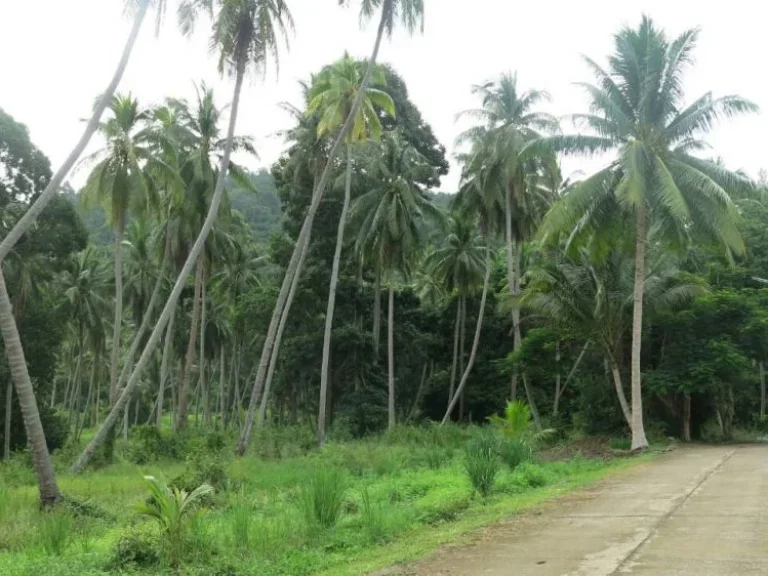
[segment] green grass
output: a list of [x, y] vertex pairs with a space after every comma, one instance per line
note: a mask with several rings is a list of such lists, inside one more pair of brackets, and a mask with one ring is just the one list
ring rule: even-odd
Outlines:
[[[625, 468], [643, 459], [607, 461], [578, 458], [563, 462], [529, 462], [512, 471], [501, 465], [492, 492], [485, 499], [475, 495], [465, 469], [466, 433], [455, 430], [439, 434], [430, 429], [425, 431], [402, 430], [375, 440], [327, 445], [323, 450], [277, 460], [252, 456], [227, 462], [228, 487], [216, 494], [210, 505], [195, 516], [189, 529], [184, 573], [192, 575], [355, 575], [421, 556], [476, 529]], [[128, 557], [152, 557], [151, 551], [130, 548], [157, 537], [153, 525], [137, 515], [135, 506], [147, 498], [144, 473], [172, 480], [185, 473], [183, 461], [141, 465], [121, 463], [73, 477], [60, 465], [59, 483], [67, 496], [105, 510], [105, 517], [50, 518], [38, 511], [35, 478], [18, 462], [0, 468], [0, 574], [11, 576], [60, 576], [116, 574], [113, 561], [118, 542]], [[135, 575], [172, 573], [155, 565], [135, 568]], [[314, 498], [311, 518], [307, 513], [310, 494]]]

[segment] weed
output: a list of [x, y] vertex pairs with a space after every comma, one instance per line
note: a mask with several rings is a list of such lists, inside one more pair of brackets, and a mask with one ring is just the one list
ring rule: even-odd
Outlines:
[[242, 494], [230, 509], [230, 523], [232, 540], [236, 549], [242, 552], [248, 549], [250, 543], [251, 529], [253, 514], [253, 510]]
[[510, 470], [514, 470], [523, 463], [531, 460], [533, 451], [531, 445], [525, 440], [521, 438], [509, 439], [501, 441], [499, 447], [499, 455], [502, 461], [508, 466]]
[[341, 515], [346, 489], [346, 479], [342, 471], [336, 468], [319, 468], [304, 489], [302, 496], [302, 504], [306, 520], [309, 525], [318, 525], [324, 528], [334, 527]]
[[72, 515], [65, 511], [41, 512], [39, 527], [39, 536], [40, 542], [47, 554], [51, 556], [61, 556], [69, 545], [70, 541], [70, 532], [72, 528], [73, 520]]
[[161, 555], [158, 545], [158, 533], [145, 524], [124, 531], [116, 542], [107, 567], [111, 571], [121, 571], [133, 568], [147, 568], [158, 565], [161, 559]]
[[466, 453], [465, 470], [475, 491], [483, 497], [487, 497], [492, 493], [497, 475], [499, 471], [499, 461], [497, 456], [499, 444], [498, 438], [493, 434], [484, 432], [475, 436], [468, 444]]

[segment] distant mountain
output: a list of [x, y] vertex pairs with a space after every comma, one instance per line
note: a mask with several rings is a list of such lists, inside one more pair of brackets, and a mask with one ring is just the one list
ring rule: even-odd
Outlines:
[[[276, 194], [274, 181], [271, 175], [265, 169], [251, 175], [251, 180], [258, 193], [234, 187], [229, 189], [229, 199], [231, 208], [241, 213], [253, 232], [254, 238], [259, 242], [266, 243], [273, 232], [279, 229], [282, 215], [281, 204]], [[99, 206], [84, 207], [79, 200], [79, 195], [70, 188], [62, 191], [76, 206], [84, 224], [89, 233], [90, 242], [102, 246], [111, 246], [114, 241], [113, 233], [107, 221], [104, 210]]]

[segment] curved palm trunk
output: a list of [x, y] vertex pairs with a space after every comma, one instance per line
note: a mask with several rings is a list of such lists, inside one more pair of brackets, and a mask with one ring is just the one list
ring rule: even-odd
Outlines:
[[122, 247], [124, 232], [124, 216], [120, 216], [115, 228], [115, 251], [114, 255], [115, 261], [114, 265], [115, 281], [115, 299], [111, 361], [110, 370], [110, 404], [114, 404], [117, 400], [118, 388], [118, 374], [121, 345], [121, 336], [123, 309], [123, 252]]
[[351, 144], [347, 144], [347, 159], [344, 202], [339, 222], [329, 291], [325, 323], [321, 375], [320, 400], [318, 418], [318, 437], [320, 445], [324, 445], [326, 432], [326, 411], [327, 403], [331, 340], [336, 294], [344, 237], [345, 226], [351, 198], [352, 169], [351, 152]]
[[388, 296], [388, 391], [388, 428], [392, 429], [396, 426], [395, 403], [395, 389], [394, 366], [394, 291], [392, 283], [390, 281]]
[[162, 424], [163, 408], [165, 392], [165, 388], [170, 374], [170, 357], [173, 351], [173, 328], [176, 310], [172, 310], [170, 316], [165, 334], [165, 341], [162, 355], [161, 368], [161, 375], [157, 399], [156, 425], [159, 429]]
[[646, 249], [646, 220], [645, 207], [642, 203], [637, 209], [636, 220], [636, 242], [634, 288], [633, 317], [631, 361], [632, 428], [632, 450], [640, 450], [646, 448], [648, 444], [644, 431], [643, 420], [641, 376], [641, 359], [643, 307]]
[[[513, 351], [518, 349], [520, 343], [518, 326], [520, 318], [520, 311], [517, 303], [518, 291], [518, 276], [519, 258], [517, 246], [512, 234], [512, 190], [511, 186], [507, 186], [505, 192], [505, 240], [507, 260], [507, 271], [509, 292], [513, 300], [512, 307], [513, 328], [515, 336], [513, 342]], [[513, 370], [510, 384], [512, 400], [514, 401], [517, 395], [518, 371], [516, 367]]]
[[459, 333], [461, 322], [461, 301], [459, 297], [456, 302], [456, 306], [457, 310], [455, 324], [454, 334], [453, 353], [451, 370], [449, 392], [448, 405], [449, 407], [453, 398], [455, 390], [456, 376], [458, 358], [459, 340]]
[[214, 192], [209, 210], [200, 232], [185, 262], [157, 323], [153, 329], [133, 372], [130, 377], [117, 402], [112, 408], [103, 425], [71, 468], [73, 472], [78, 473], [89, 463], [98, 448], [104, 441], [125, 407], [140, 379], [142, 372], [146, 367], [174, 310], [188, 277], [204, 248], [204, 244], [212, 229], [219, 211], [229, 166], [246, 64], [245, 58], [239, 58], [237, 66], [234, 93], [230, 111], [230, 118], [225, 147]]
[[466, 386], [467, 382], [475, 361], [477, 352], [479, 345], [488, 293], [491, 273], [491, 251], [489, 247], [486, 247], [486, 269], [481, 300], [473, 343], [466, 368], [463, 373], [458, 387], [441, 422], [441, 426], [448, 422]]
[[198, 259], [194, 288], [193, 305], [188, 346], [181, 378], [178, 402], [178, 411], [176, 423], [176, 430], [183, 430], [186, 426], [189, 407], [189, 382], [192, 370], [195, 360], [197, 337], [200, 324], [201, 302], [201, 298], [204, 266], [202, 254]]
[[338, 134], [331, 148], [326, 165], [313, 193], [313, 197], [283, 281], [268, 329], [253, 386], [248, 411], [236, 452], [240, 455], [244, 454], [251, 435], [255, 418], [256, 407], [259, 402], [259, 391], [264, 390], [260, 420], [268, 390], [267, 372], [272, 356], [280, 352], [277, 340], [277, 333], [283, 314], [289, 313], [292, 302], [290, 295], [294, 282], [300, 277], [303, 260], [304, 246], [309, 244], [313, 222], [318, 208], [331, 174], [332, 164], [338, 153], [344, 138], [351, 128], [370, 83], [380, 48], [389, 15], [392, 9], [392, 0], [384, 0], [382, 14], [372, 55], [355, 101], [345, 122]]
[[24, 233], [28, 231], [34, 223], [39, 215], [58, 192], [66, 177], [87, 146], [91, 138], [98, 128], [101, 116], [110, 102], [126, 68], [150, 4], [149, 0], [142, 2], [135, 16], [132, 29], [127, 40], [117, 67], [110, 82], [98, 101], [91, 117], [79, 141], [59, 169], [53, 176], [47, 186], [34, 203], [12, 229], [0, 244], [0, 262], [2, 262]]
[[611, 357], [610, 362], [611, 371], [618, 399], [624, 416], [630, 429], [632, 429], [633, 419], [624, 391], [618, 364]]
[[163, 258], [153, 290], [139, 328], [134, 337], [124, 366], [119, 377], [117, 387], [118, 390], [122, 389], [131, 371], [134, 364], [134, 359], [143, 338], [150, 324], [154, 311], [157, 306], [163, 283], [165, 270], [170, 260], [171, 236], [167, 234]]
[[203, 420], [206, 425], [211, 424], [210, 398], [208, 384], [206, 381], [205, 364], [205, 334], [207, 322], [206, 297], [206, 272], [204, 266], [201, 284], [201, 304], [200, 340], [199, 363], [199, 379], [200, 383], [203, 407]]
[[8, 363], [19, 402], [34, 466], [38, 481], [41, 503], [45, 507], [55, 505], [61, 498], [47, 446], [32, 383], [28, 372], [24, 353], [3, 274], [0, 267], [0, 330], [3, 336]]

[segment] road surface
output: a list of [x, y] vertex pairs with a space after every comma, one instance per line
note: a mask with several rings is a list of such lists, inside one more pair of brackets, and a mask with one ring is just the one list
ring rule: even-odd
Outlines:
[[768, 576], [768, 446], [704, 447], [681, 448], [594, 486], [553, 502], [540, 510], [484, 530], [468, 545], [442, 549], [434, 557], [416, 565], [391, 569], [388, 574], [415, 576], [608, 576], [628, 574], [640, 576]]

